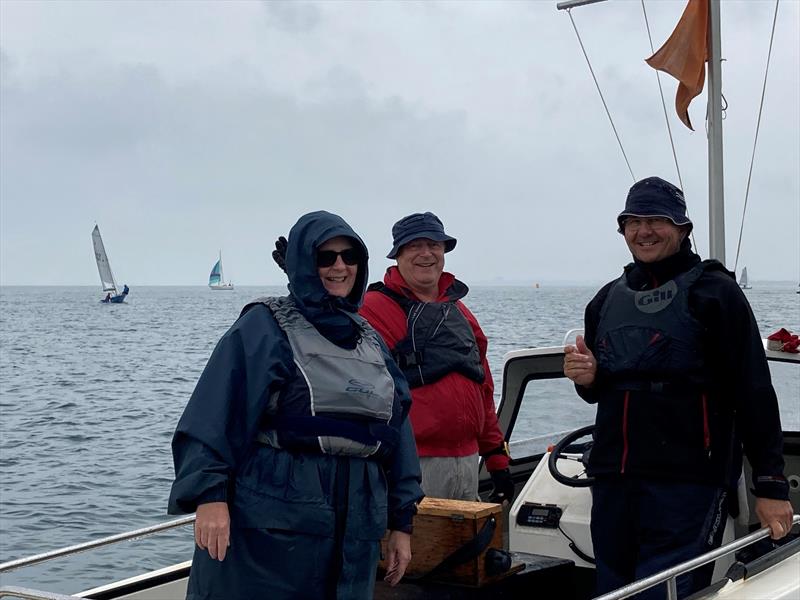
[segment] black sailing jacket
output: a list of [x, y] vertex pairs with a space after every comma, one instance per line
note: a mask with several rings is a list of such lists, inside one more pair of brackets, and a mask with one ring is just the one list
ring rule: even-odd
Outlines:
[[[590, 458], [589, 473], [594, 476], [635, 476], [731, 486], [741, 473], [742, 449], [753, 467], [753, 486], [757, 496], [781, 499], [788, 498], [788, 487], [783, 474], [782, 436], [778, 406], [756, 321], [745, 297], [731, 274], [721, 268], [708, 268], [688, 290], [688, 317], [700, 324], [699, 339], [702, 376], [698, 385], [659, 391], [660, 374], [640, 373], [639, 380], [654, 380], [654, 386], [621, 386], [618, 378], [600, 368], [593, 387], [575, 386], [580, 396], [589, 403], [598, 403], [596, 440]], [[638, 291], [655, 289], [694, 267], [701, 259], [691, 251], [687, 240], [677, 254], [655, 264], [631, 263], [625, 269], [623, 276], [629, 288]], [[602, 308], [616, 280], [605, 285], [587, 306], [585, 313], [585, 341], [592, 352], [598, 355], [598, 330]]]

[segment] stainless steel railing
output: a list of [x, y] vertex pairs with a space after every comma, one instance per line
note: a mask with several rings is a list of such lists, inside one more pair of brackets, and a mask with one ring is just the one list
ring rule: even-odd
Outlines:
[[[770, 528], [763, 528], [698, 557], [598, 597], [594, 600], [622, 600], [662, 583], [667, 583], [667, 600], [677, 600], [676, 580], [678, 576], [709, 563], [721, 557], [732, 553], [761, 539], [768, 537]], [[163, 531], [192, 524], [195, 519], [195, 514], [179, 519], [63, 548], [49, 552], [10, 561], [0, 564], [0, 573], [35, 564], [63, 556], [74, 554], [123, 541], [145, 537]], [[19, 587], [5, 586], [0, 589], [0, 598], [9, 596], [30, 600], [72, 600], [79, 597]], [[800, 515], [795, 514], [792, 520], [793, 525], [800, 523]]]
[[[179, 519], [83, 543], [36, 555], [5, 562], [0, 565], [0, 573], [40, 563], [63, 556], [71, 555], [128, 540], [137, 539], [167, 530], [192, 524], [195, 519], [195, 514]], [[45, 591], [13, 586], [2, 586], [0, 590], [0, 598], [7, 597], [19, 598], [25, 600], [78, 600], [79, 596], [67, 595]]]
[[83, 600], [76, 596], [68, 595], [20, 587], [9, 586], [0, 588], [0, 598], [7, 597], [19, 598], [25, 600]]
[[195, 519], [195, 514], [179, 519], [95, 540], [32, 556], [5, 562], [0, 565], [0, 573], [35, 564], [63, 556], [74, 554], [123, 541], [145, 537], [159, 532], [191, 524]]
[[[677, 593], [676, 580], [678, 576], [709, 563], [721, 557], [732, 553], [746, 546], [769, 536], [770, 529], [766, 527], [761, 529], [712, 551], [663, 571], [595, 598], [594, 600], [621, 600], [653, 587], [662, 583], [667, 583], [667, 600], [677, 600]], [[794, 514], [792, 521], [793, 525], [800, 523], [800, 515]]]

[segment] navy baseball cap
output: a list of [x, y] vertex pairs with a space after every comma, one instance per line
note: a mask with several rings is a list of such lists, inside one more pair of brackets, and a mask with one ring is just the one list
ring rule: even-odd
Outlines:
[[617, 216], [618, 232], [623, 234], [623, 223], [626, 217], [662, 217], [670, 219], [676, 226], [689, 225], [689, 232], [693, 229], [693, 224], [688, 217], [686, 203], [682, 190], [670, 183], [658, 177], [649, 177], [635, 183], [630, 189], [628, 193], [624, 210]]
[[434, 214], [430, 212], [416, 213], [406, 216], [395, 223], [392, 228], [393, 246], [386, 258], [394, 259], [402, 246], [418, 238], [424, 238], [444, 243], [444, 251], [449, 252], [456, 246], [457, 240], [445, 233], [441, 220]]

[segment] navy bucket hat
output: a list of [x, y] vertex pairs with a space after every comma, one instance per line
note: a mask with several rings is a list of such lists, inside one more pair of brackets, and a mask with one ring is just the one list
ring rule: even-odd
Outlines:
[[618, 232], [623, 234], [623, 223], [626, 217], [662, 217], [670, 219], [676, 226], [689, 225], [689, 232], [693, 229], [693, 224], [688, 217], [686, 203], [682, 190], [670, 183], [658, 177], [649, 177], [635, 183], [630, 189], [628, 193], [624, 210], [617, 216]]
[[445, 233], [441, 220], [434, 214], [430, 212], [416, 213], [406, 216], [395, 223], [392, 228], [393, 246], [386, 258], [394, 259], [401, 247], [415, 239], [424, 238], [444, 243], [444, 251], [449, 252], [456, 246], [457, 240]]

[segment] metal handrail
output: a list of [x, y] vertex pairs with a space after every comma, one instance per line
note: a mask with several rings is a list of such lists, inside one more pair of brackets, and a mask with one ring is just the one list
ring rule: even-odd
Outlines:
[[[677, 600], [676, 577], [738, 550], [768, 536], [771, 528], [765, 527], [714, 550], [665, 570], [603, 595], [597, 597], [593, 600], [620, 600], [626, 598], [662, 583], [667, 583], [667, 600]], [[800, 523], [800, 514], [794, 514], [792, 520], [792, 525]]]
[[0, 598], [5, 597], [10, 597], [19, 598], [25, 600], [84, 600], [77, 596], [60, 594], [58, 593], [31, 589], [20, 587], [9, 586], [0, 588]]
[[36, 564], [62, 556], [74, 554], [123, 541], [143, 537], [174, 528], [188, 525], [194, 522], [195, 514], [179, 519], [99, 539], [36, 555], [5, 562], [0, 565], [0, 573], [31, 565]]

